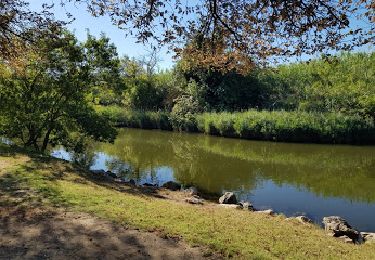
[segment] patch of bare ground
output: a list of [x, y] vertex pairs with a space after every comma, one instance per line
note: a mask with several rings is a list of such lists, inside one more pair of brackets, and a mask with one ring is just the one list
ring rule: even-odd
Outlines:
[[156, 233], [146, 232], [128, 228], [124, 226], [97, 218], [85, 213], [72, 212], [53, 208], [20, 208], [2, 207], [0, 215], [0, 259], [204, 259], [217, 258], [217, 256], [205, 257], [203, 248], [195, 247], [190, 247], [177, 239], [166, 237], [162, 238]]

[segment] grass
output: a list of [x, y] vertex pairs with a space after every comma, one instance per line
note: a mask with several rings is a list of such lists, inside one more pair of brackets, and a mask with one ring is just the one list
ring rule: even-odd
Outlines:
[[126, 110], [120, 107], [114, 106], [110, 106], [106, 107], [102, 106], [96, 106], [95, 109], [110, 121], [114, 122], [117, 126], [122, 127], [126, 127], [148, 129], [154, 129], [169, 130], [169, 131], [173, 130], [172, 124], [169, 119], [169, 113], [161, 111], [157, 112], [149, 111], [134, 111]]
[[[290, 142], [319, 143], [358, 144], [375, 144], [375, 124], [373, 119], [369, 118], [364, 118], [358, 115], [348, 115], [340, 113], [318, 113], [295, 111], [261, 111], [251, 110], [243, 112], [237, 112], [205, 113], [194, 115], [193, 118], [177, 120], [170, 113], [163, 111], [154, 112], [146, 111], [132, 111], [117, 107], [112, 106], [110, 107], [97, 107], [96, 110], [113, 122], [118, 126], [147, 129], [176, 130], [180, 130], [192, 132], [199, 132], [212, 135], [245, 139]], [[179, 122], [177, 126], [175, 122]]]
[[146, 230], [157, 230], [169, 236], [179, 236], [185, 241], [193, 245], [203, 245], [216, 252], [220, 252], [225, 256], [232, 256], [248, 259], [273, 259], [278, 258], [287, 259], [307, 259], [311, 258], [320, 259], [372, 259], [375, 254], [375, 245], [369, 245], [357, 246], [343, 243], [325, 235], [323, 231], [315, 226], [307, 226], [288, 221], [282, 216], [271, 217], [243, 211], [237, 211], [222, 209], [212, 206], [199, 207], [172, 200], [159, 198], [135, 192], [129, 186], [122, 191], [115, 190], [99, 182], [94, 181], [87, 177], [86, 173], [65, 162], [47, 157], [43, 157], [15, 152], [11, 149], [0, 145], [0, 162], [3, 167], [0, 173], [0, 191], [5, 194], [10, 186], [15, 184], [35, 190], [42, 197], [46, 204], [62, 205], [81, 212], [88, 212], [100, 217], [119, 223]]

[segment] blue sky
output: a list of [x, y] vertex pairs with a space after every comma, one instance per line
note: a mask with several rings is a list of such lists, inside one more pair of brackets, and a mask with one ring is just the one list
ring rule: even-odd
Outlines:
[[[76, 19], [73, 23], [68, 25], [68, 28], [73, 32], [80, 41], [85, 41], [87, 34], [87, 28], [91, 34], [98, 37], [103, 32], [107, 35], [116, 46], [120, 56], [125, 55], [132, 57], [139, 58], [143, 55], [147, 54], [151, 47], [140, 43], [136, 43], [136, 39], [134, 37], [126, 36], [124, 31], [119, 29], [113, 25], [108, 17], [93, 17], [86, 10], [85, 5], [80, 4], [67, 3], [64, 10], [60, 5], [60, 0], [30, 0], [30, 8], [34, 10], [40, 10], [42, 3], [55, 3], [53, 11], [56, 19], [67, 20], [66, 13], [67, 12], [71, 13]], [[173, 53], [168, 53], [167, 47], [163, 47], [159, 53], [160, 58], [159, 67], [161, 69], [171, 68], [174, 63], [172, 57]], [[287, 59], [291, 62], [305, 60], [311, 58], [318, 57], [321, 55], [317, 54], [312, 57], [305, 55], [298, 57], [294, 57]], [[364, 46], [356, 50], [365, 51], [374, 51], [374, 47], [370, 45], [368, 46]], [[352, 26], [355, 27], [359, 25], [358, 21], [352, 21]]]
[[[85, 40], [87, 35], [87, 30], [88, 28], [91, 34], [98, 37], [103, 32], [107, 35], [116, 46], [120, 56], [125, 55], [137, 58], [147, 54], [150, 47], [146, 45], [146, 46], [140, 43], [136, 43], [136, 39], [129, 36], [125, 38], [125, 32], [113, 25], [108, 17], [93, 17], [86, 11], [86, 7], [84, 5], [80, 5], [69, 3], [66, 4], [65, 9], [60, 6], [60, 0], [30, 0], [30, 8], [33, 10], [40, 10], [42, 3], [56, 3], [53, 10], [56, 19], [67, 20], [66, 11], [70, 12], [76, 19], [73, 23], [68, 25], [68, 27], [76, 36], [81, 41]], [[172, 67], [173, 65], [172, 53], [167, 53], [168, 49], [165, 47], [160, 50], [159, 55], [161, 59], [159, 65], [160, 69], [164, 69]]]

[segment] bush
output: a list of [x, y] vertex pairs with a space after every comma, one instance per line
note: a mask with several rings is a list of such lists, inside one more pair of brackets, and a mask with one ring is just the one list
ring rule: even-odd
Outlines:
[[199, 106], [198, 101], [193, 98], [193, 96], [184, 95], [175, 100], [175, 103], [170, 114], [170, 119], [173, 129], [180, 131], [196, 131], [196, 124], [195, 115], [199, 110]]

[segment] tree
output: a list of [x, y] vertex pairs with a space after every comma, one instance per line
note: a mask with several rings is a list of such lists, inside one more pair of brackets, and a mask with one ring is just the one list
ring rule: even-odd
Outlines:
[[124, 56], [120, 61], [121, 66], [120, 64], [121, 69], [120, 70], [122, 77], [127, 78], [135, 79], [137, 77], [142, 75], [146, 73], [146, 72], [141, 62], [133, 58], [131, 59], [130, 57], [126, 56]]
[[374, 117], [375, 86], [373, 82], [375, 81], [375, 53], [343, 53], [337, 56], [324, 56], [320, 59], [308, 62], [280, 66], [278, 69], [278, 75], [285, 83], [291, 91], [291, 97], [296, 105], [296, 108], [313, 111], [326, 112], [326, 111], [347, 113], [359, 113], [364, 116]]
[[91, 71], [91, 92], [93, 100], [99, 97], [99, 103], [106, 105], [114, 103], [119, 104], [121, 93], [125, 87], [124, 83], [121, 77], [121, 73], [120, 60], [118, 56], [116, 46], [112, 43], [110, 43], [110, 39], [103, 34], [98, 39], [88, 33], [87, 39], [82, 45], [84, 49], [87, 63], [90, 67], [96, 69]]
[[142, 56], [140, 63], [145, 67], [147, 75], [149, 76], [153, 76], [158, 68], [159, 63], [161, 60], [159, 56], [158, 55], [159, 50], [155, 48], [152, 48], [150, 51], [149, 49], [147, 54]]
[[29, 5], [26, 1], [18, 0], [2, 0], [0, 3], [0, 58], [5, 59], [17, 54], [19, 49], [25, 48], [25, 45], [29, 45], [37, 41], [37, 39], [48, 34], [51, 38], [66, 22], [54, 20], [54, 16], [50, 11], [53, 5], [43, 4], [42, 11], [38, 12], [32, 11], [29, 9]]
[[26, 49], [17, 56], [19, 66], [14, 67], [7, 63], [1, 63], [0, 88], [0, 116], [2, 123], [2, 132], [7, 137], [21, 141], [25, 147], [29, 146], [44, 152], [49, 144], [62, 144], [67, 147], [78, 148], [85, 137], [103, 141], [113, 141], [117, 132], [102, 118], [98, 116], [86, 100], [86, 96], [89, 90], [91, 72], [96, 69], [89, 66], [84, 52], [73, 35], [67, 32], [63, 32], [53, 38], [42, 38], [36, 43], [39, 49]]
[[[121, 1], [105, 0], [61, 0], [62, 5], [71, 2], [86, 4], [89, 11], [93, 16], [109, 15], [115, 25], [123, 29], [130, 34], [135, 34], [140, 42], [145, 42], [152, 39], [161, 44], [170, 44], [179, 56], [184, 49], [183, 45], [197, 35], [202, 35], [207, 52], [202, 52], [194, 48], [187, 49], [193, 54], [197, 54], [196, 60], [204, 62], [218, 63], [218, 70], [228, 65], [237, 68], [236, 64], [249, 60], [256, 62], [264, 62], [269, 61], [270, 57], [298, 55], [302, 53], [310, 54], [332, 50], [351, 50], [356, 47], [373, 42], [375, 38], [375, 5], [373, 0], [340, 0], [209, 0], [186, 1], [172, 0], [125, 0]], [[0, 4], [0, 36], [1, 56], [8, 55], [13, 49], [11, 45], [13, 36], [28, 42], [32, 41], [39, 32], [46, 32], [46, 28], [55, 29], [60, 22], [53, 20], [53, 15], [50, 11], [51, 6], [44, 4], [41, 12], [31, 12], [26, 1], [2, 0]]]
[[150, 57], [141, 57], [141, 59], [130, 58], [126, 56], [121, 59], [121, 74], [125, 87], [125, 88], [122, 94], [122, 104], [129, 108], [136, 109], [156, 110], [158, 109], [165, 108], [166, 104], [164, 102], [166, 98], [167, 92], [170, 86], [170, 73], [155, 73], [155, 68], [158, 62], [157, 52], [150, 52]]
[[[374, 0], [340, 0], [219, 0], [178, 1], [174, 0], [145, 0], [137, 1], [127, 0], [123, 1], [101, 0], [64, 0], [70, 2], [86, 3], [89, 10], [94, 16], [109, 15], [114, 24], [130, 33], [136, 35], [139, 41], [145, 42], [152, 39], [162, 44], [171, 44], [178, 55], [182, 52], [181, 45], [200, 34], [203, 39], [204, 46], [207, 51], [203, 55], [198, 51], [196, 59], [204, 61], [208, 58], [212, 59], [211, 63], [219, 62], [218, 70], [226, 64], [234, 66], [249, 58], [256, 62], [269, 61], [269, 57], [280, 56], [290, 56], [305, 53], [309, 54], [331, 50], [351, 50], [355, 47], [374, 42], [375, 19], [374, 12]], [[196, 48], [190, 48], [191, 53], [196, 54]]]
[[165, 93], [165, 89], [156, 85], [155, 79], [146, 75], [142, 75], [135, 78], [130, 78], [126, 80], [126, 84], [127, 88], [123, 93], [123, 103], [126, 107], [134, 109], [152, 110], [156, 110], [162, 108], [164, 99], [166, 95]]

